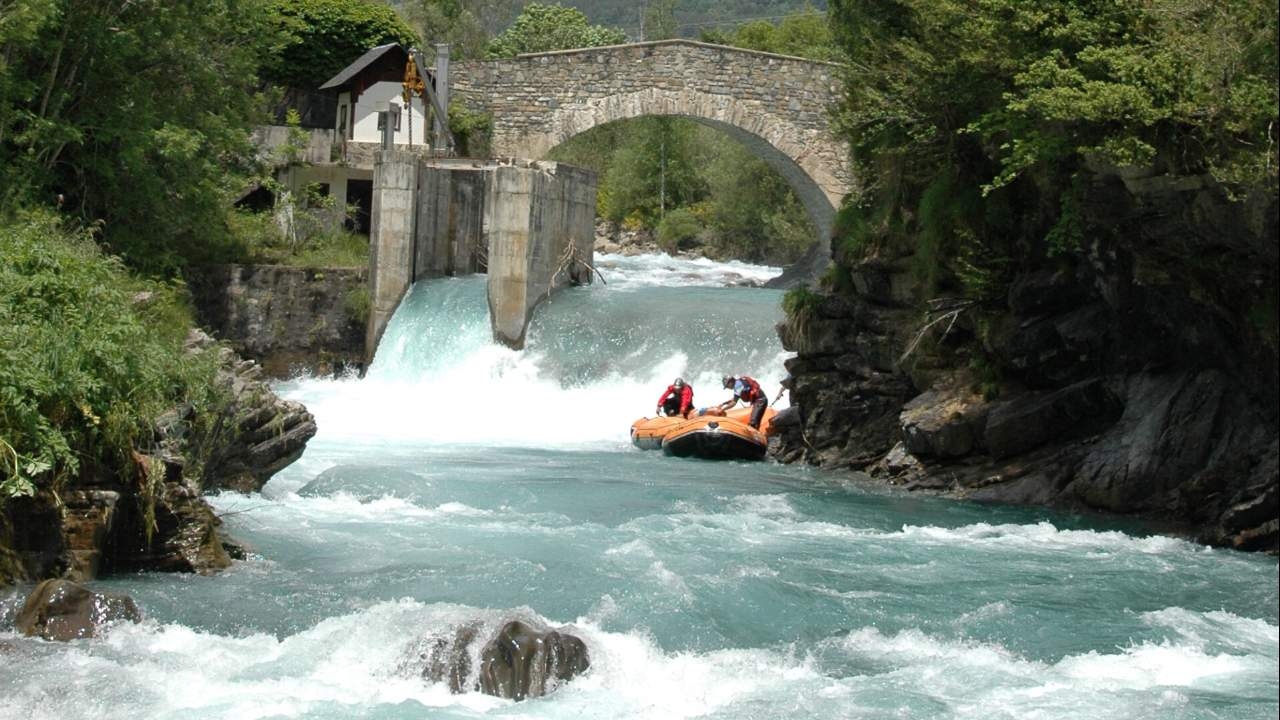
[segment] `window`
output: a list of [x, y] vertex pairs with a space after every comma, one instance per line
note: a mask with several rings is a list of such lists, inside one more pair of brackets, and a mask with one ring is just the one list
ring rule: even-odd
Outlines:
[[380, 131], [384, 129], [388, 114], [394, 114], [394, 130], [398, 132], [401, 130], [401, 117], [404, 112], [395, 112], [387, 111], [377, 113], [378, 117], [378, 122], [377, 129]]

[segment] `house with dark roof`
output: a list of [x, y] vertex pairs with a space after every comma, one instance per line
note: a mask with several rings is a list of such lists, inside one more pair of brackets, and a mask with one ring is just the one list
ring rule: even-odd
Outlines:
[[[337, 94], [337, 114], [334, 128], [338, 142], [380, 143], [382, 138], [381, 122], [388, 117], [395, 123], [394, 144], [424, 147], [429, 144], [431, 135], [422, 97], [414, 96], [406, 108], [402, 95], [405, 69], [409, 55], [405, 49], [394, 43], [372, 48], [322, 85], [319, 90]], [[400, 111], [384, 115], [392, 104]], [[430, 72], [423, 68], [423, 74]]]
[[[336, 100], [336, 111], [329, 127], [304, 126], [306, 139], [301, 148], [293, 148], [296, 157], [281, 163], [280, 159], [287, 147], [298, 145], [298, 129], [280, 125], [259, 127], [253, 135], [260, 159], [277, 164], [275, 189], [259, 186], [247, 188], [236, 204], [243, 207], [265, 208], [276, 207], [280, 216], [278, 196], [282, 190], [295, 197], [322, 196], [332, 198], [333, 210], [326, 210], [356, 232], [368, 233], [374, 163], [382, 141], [382, 122], [393, 122], [394, 143], [402, 149], [411, 146], [415, 151], [428, 152], [432, 134], [422, 96], [414, 96], [407, 107], [402, 95], [408, 51], [395, 43], [373, 47], [323, 84], [315, 94]], [[433, 69], [419, 69], [426, 82], [433, 82]], [[282, 218], [281, 227], [291, 226], [293, 222]], [[437, 46], [437, 53], [447, 53], [447, 46]], [[387, 112], [393, 106], [399, 112]]]

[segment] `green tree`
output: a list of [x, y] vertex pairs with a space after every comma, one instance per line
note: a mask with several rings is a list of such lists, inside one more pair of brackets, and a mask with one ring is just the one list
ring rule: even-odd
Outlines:
[[[257, 64], [278, 37], [260, 2], [241, 0], [193, 0], [181, 3], [105, 3], [92, 0], [56, 0], [52, 3], [20, 2], [22, 12], [4, 16], [4, 75], [0, 87], [0, 166], [6, 181], [0, 188], [0, 206], [56, 205], [98, 228], [101, 241], [139, 267], [158, 272], [172, 271], [190, 257], [207, 257], [229, 247], [223, 219], [231, 176], [249, 156], [248, 129], [265, 104], [255, 94]], [[11, 16], [22, 20], [20, 29], [10, 24]]]
[[585, 15], [579, 10], [558, 5], [532, 3], [527, 5], [510, 27], [491, 41], [488, 52], [491, 57], [512, 57], [519, 54], [619, 44], [626, 42], [626, 35], [621, 30], [589, 24]]
[[670, 39], [676, 36], [678, 25], [675, 15], [676, 0], [649, 0], [643, 14], [643, 40], [652, 41]]
[[426, 50], [430, 51], [435, 44], [448, 43], [451, 47], [451, 56], [457, 59], [481, 58], [485, 56], [490, 38], [498, 30], [491, 25], [498, 18], [504, 23], [515, 16], [518, 5], [516, 0], [411, 0], [400, 6], [406, 18], [422, 39]]
[[706, 185], [698, 170], [705, 160], [699, 156], [696, 140], [697, 126], [690, 121], [671, 117], [646, 117], [632, 121], [611, 160], [602, 183], [607, 189], [607, 203], [603, 209], [606, 217], [615, 222], [632, 217], [648, 228], [655, 227], [667, 211], [696, 203], [706, 195]]
[[795, 260], [813, 240], [814, 232], [802, 206], [787, 182], [761, 159], [755, 156], [740, 143], [721, 132], [706, 130], [701, 139], [711, 160], [703, 169], [709, 188], [710, 207], [709, 224], [712, 230], [712, 248], [717, 254], [746, 260], [785, 264]]
[[389, 43], [397, 43], [407, 47], [417, 45], [418, 37], [390, 7], [361, 0], [268, 0], [271, 21], [285, 39], [279, 48], [268, 56], [263, 68], [263, 78], [286, 86], [314, 89], [336, 74], [370, 48]]
[[824, 61], [841, 61], [843, 57], [825, 14], [807, 4], [802, 11], [783, 18], [775, 24], [765, 20], [752, 21], [739, 26], [731, 31], [716, 35], [714, 41], [733, 46]]
[[[1267, 0], [1156, 0], [1139, 4], [1097, 0], [986, 0], [978, 5], [960, 0], [832, 0], [831, 11], [836, 38], [853, 62], [839, 122], [852, 144], [866, 192], [853, 212], [863, 248], [886, 242], [908, 242], [925, 255], [929, 268], [945, 267], [967, 290], [1000, 293], [999, 274], [1062, 247], [1074, 215], [1069, 210], [1076, 176], [1090, 164], [1136, 166], [1178, 174], [1210, 173], [1228, 183], [1276, 182], [1277, 111], [1277, 12]], [[1012, 208], [1040, 208], [1034, 212], [1014, 213]]]

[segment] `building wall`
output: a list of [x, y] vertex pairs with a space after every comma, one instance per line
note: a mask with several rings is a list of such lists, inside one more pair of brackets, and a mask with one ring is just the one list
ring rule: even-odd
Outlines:
[[[377, 126], [377, 113], [385, 110], [392, 101], [401, 108], [400, 128], [395, 135], [394, 142], [398, 145], [406, 145], [410, 143], [409, 131], [412, 126], [412, 143], [415, 147], [428, 145], [430, 134], [421, 98], [412, 98], [412, 122], [405, 110], [401, 95], [403, 88], [399, 82], [377, 82], [356, 98], [354, 131], [348, 139], [355, 142], [381, 143], [381, 133]], [[339, 108], [350, 103], [349, 93], [340, 93], [339, 98]], [[342, 124], [341, 112], [337, 123]]]

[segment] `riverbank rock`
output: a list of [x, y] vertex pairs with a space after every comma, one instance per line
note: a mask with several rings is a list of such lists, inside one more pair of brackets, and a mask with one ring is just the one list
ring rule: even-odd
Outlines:
[[122, 468], [96, 468], [67, 485], [57, 497], [47, 490], [34, 496], [9, 499], [0, 511], [0, 584], [37, 581], [51, 577], [83, 582], [111, 572], [149, 570], [210, 574], [230, 565], [232, 558], [243, 556], [243, 549], [221, 536], [221, 521], [202, 495], [209, 488], [257, 491], [276, 472], [298, 458], [316, 429], [313, 417], [301, 405], [278, 398], [260, 378], [257, 366], [214, 344], [206, 335], [194, 330], [188, 342], [188, 352], [216, 352], [222, 364], [216, 378], [222, 401], [199, 411], [189, 406], [175, 408], [158, 418], [152, 445], [137, 448]]
[[57, 641], [66, 641], [97, 636], [106, 625], [115, 622], [140, 622], [143, 616], [132, 598], [122, 594], [94, 592], [82, 585], [63, 580], [50, 579], [39, 583], [27, 598], [15, 619], [15, 627], [22, 634]]
[[[908, 280], [893, 276], [912, 263], [874, 259], [851, 269], [852, 294], [823, 298], [805, 318], [794, 318], [778, 329], [785, 346], [799, 353], [786, 364], [793, 377], [792, 404], [800, 421], [782, 430], [775, 452], [778, 459], [860, 469], [905, 487], [988, 501], [1045, 505], [1146, 517], [1216, 546], [1276, 552], [1280, 549], [1280, 439], [1280, 374], [1274, 321], [1279, 255], [1277, 202], [1273, 190], [1234, 199], [1211, 180], [1099, 171], [1084, 184], [1080, 203], [1085, 237], [1078, 253], [1012, 275], [1003, 307], [969, 305], [960, 299], [916, 297]], [[951, 321], [928, 324], [951, 310], [960, 310]]]
[[256, 361], [268, 376], [284, 379], [303, 371], [319, 376], [363, 371], [365, 358], [365, 328], [368, 312], [368, 272], [366, 268], [306, 268], [259, 264], [205, 266], [189, 274], [187, 279], [199, 323], [232, 347], [239, 356]]
[[625, 229], [622, 224], [600, 219], [595, 223], [595, 233], [594, 252], [605, 254], [619, 254], [627, 256], [657, 253], [661, 252], [651, 231], [643, 229]]
[[547, 695], [563, 684], [587, 671], [591, 665], [586, 644], [574, 634], [525, 621], [513, 620], [503, 624], [483, 646], [476, 647], [482, 630], [481, 623], [462, 625], [443, 635], [425, 638], [418, 648], [417, 662], [422, 664], [421, 676], [432, 682], [445, 683], [454, 694], [475, 690], [490, 695], [518, 701]]
[[[218, 348], [207, 334], [193, 329], [186, 344], [190, 352], [218, 351], [221, 362], [217, 380], [228, 400], [224, 407], [217, 409], [219, 416], [213, 424], [213, 437], [200, 441], [209, 446], [209, 452], [202, 459], [202, 481], [204, 489], [229, 489], [247, 493], [258, 491], [277, 472], [297, 460], [317, 430], [314, 418], [302, 404], [278, 397], [263, 378], [261, 367], [252, 361], [242, 359], [226, 348]], [[162, 422], [167, 432], [184, 433], [192, 420], [192, 408], [179, 408]]]
[[980, 395], [963, 389], [951, 391], [935, 389], [921, 394], [907, 403], [899, 417], [899, 421], [905, 450], [911, 454], [944, 458], [964, 457], [981, 444], [983, 437], [983, 426], [987, 423], [988, 405]]

